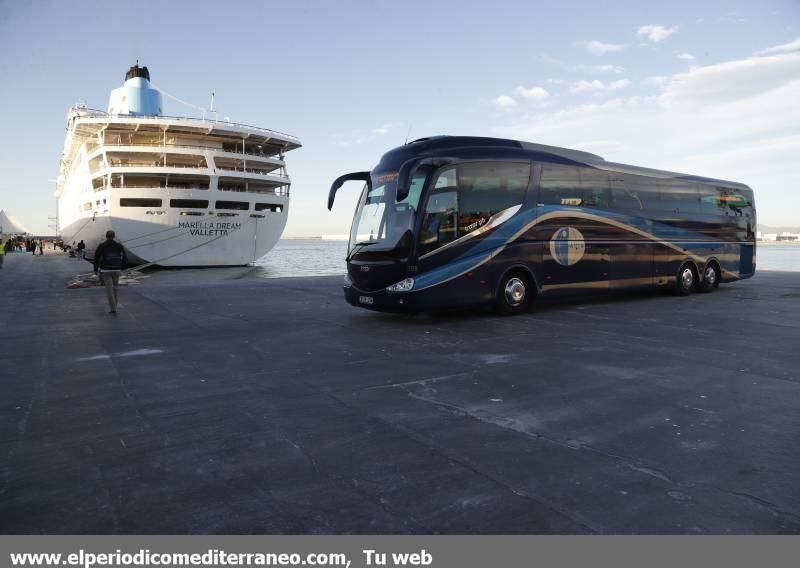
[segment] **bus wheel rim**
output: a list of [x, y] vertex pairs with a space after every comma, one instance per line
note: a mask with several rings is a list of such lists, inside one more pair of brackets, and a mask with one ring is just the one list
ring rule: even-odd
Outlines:
[[716, 282], [716, 271], [712, 265], [706, 269], [705, 275], [705, 279], [709, 286], [713, 286]]
[[519, 306], [524, 300], [526, 292], [525, 285], [523, 281], [519, 278], [516, 277], [509, 279], [505, 287], [505, 294], [507, 302], [514, 307]]
[[683, 271], [681, 275], [682, 286], [686, 289], [688, 289], [692, 287], [694, 277], [691, 269], [687, 267]]

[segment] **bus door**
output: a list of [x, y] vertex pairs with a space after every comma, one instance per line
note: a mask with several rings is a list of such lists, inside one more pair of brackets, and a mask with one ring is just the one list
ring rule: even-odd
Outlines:
[[[607, 192], [601, 179], [596, 189], [594, 177], [605, 178], [605, 171], [546, 163], [542, 167], [542, 174], [537, 201], [540, 215], [544, 220], [536, 225], [536, 239], [543, 244], [540, 282], [544, 291], [589, 290], [609, 288], [609, 250], [606, 235], [607, 224], [602, 221], [604, 210], [607, 204]], [[585, 178], [582, 186], [581, 175]]]
[[448, 290], [442, 302], [462, 300], [466, 302], [486, 300], [493, 295], [490, 263], [484, 263], [461, 275], [465, 267], [469, 268], [473, 258], [476, 264], [492, 248], [504, 244], [493, 239], [494, 231], [520, 207], [527, 193], [531, 168], [529, 162], [490, 162], [462, 162], [442, 168], [435, 173], [430, 183], [420, 221], [417, 242], [417, 272], [421, 274], [438, 269], [446, 271], [452, 266], [453, 276], [460, 276], [457, 285]]

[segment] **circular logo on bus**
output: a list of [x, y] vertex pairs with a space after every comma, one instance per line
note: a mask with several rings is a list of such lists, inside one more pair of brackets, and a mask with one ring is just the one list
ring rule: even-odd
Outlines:
[[550, 251], [553, 258], [560, 264], [564, 266], [570, 266], [575, 264], [580, 261], [585, 251], [585, 242], [583, 236], [579, 230], [571, 227], [562, 227], [555, 232], [550, 240]]

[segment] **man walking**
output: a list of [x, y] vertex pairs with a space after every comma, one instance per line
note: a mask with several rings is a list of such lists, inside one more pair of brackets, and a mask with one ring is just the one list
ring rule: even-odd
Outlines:
[[126, 254], [122, 245], [115, 241], [115, 233], [112, 229], [106, 232], [106, 241], [99, 245], [94, 256], [94, 273], [99, 272], [104, 283], [110, 310], [109, 314], [115, 314], [117, 305], [117, 290], [120, 272], [127, 262]]

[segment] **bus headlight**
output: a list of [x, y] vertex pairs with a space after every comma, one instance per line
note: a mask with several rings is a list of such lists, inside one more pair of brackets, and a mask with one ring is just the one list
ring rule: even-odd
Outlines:
[[414, 278], [407, 278], [386, 288], [387, 291], [396, 293], [403, 292], [408, 292], [413, 288], [414, 284]]
[[352, 282], [348, 274], [345, 274], [343, 280], [343, 287], [346, 288], [351, 288], [352, 286]]

